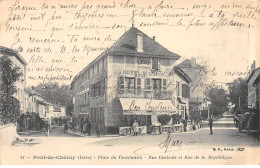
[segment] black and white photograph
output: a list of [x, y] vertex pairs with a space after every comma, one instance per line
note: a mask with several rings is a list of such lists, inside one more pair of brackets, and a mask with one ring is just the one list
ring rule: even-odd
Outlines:
[[259, 124], [260, 102], [260, 0], [223, 0], [215, 1], [197, 0], [191, 1], [181, 0], [42, 0], [0, 0], [0, 165], [259, 165], [260, 161], [260, 128]]

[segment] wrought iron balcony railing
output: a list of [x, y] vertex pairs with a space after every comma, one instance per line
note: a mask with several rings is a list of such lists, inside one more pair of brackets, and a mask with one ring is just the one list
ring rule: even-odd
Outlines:
[[117, 90], [117, 98], [143, 98], [152, 99], [167, 100], [171, 100], [172, 98], [172, 91], [156, 90], [151, 90], [133, 89], [126, 89], [122, 90]]

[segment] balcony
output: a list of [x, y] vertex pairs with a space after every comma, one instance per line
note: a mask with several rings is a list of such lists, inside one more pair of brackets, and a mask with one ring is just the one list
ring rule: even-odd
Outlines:
[[143, 98], [150, 99], [167, 100], [171, 100], [172, 98], [172, 91], [166, 91], [160, 90], [162, 91], [154, 90], [150, 90], [132, 89], [126, 89], [122, 90], [118, 90], [117, 93], [117, 98]]

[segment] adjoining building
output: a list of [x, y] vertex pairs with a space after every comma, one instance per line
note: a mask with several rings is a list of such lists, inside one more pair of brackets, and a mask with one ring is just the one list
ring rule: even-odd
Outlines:
[[155, 38], [151, 38], [141, 31], [132, 26], [128, 31], [123, 34], [111, 47], [102, 53], [93, 61], [83, 69], [80, 73], [76, 75], [71, 84], [71, 88], [73, 91], [73, 101], [74, 107], [73, 112], [73, 116], [77, 117], [80, 121], [85, 120], [89, 120], [92, 125], [92, 131], [95, 131], [95, 125], [100, 124], [104, 126], [105, 133], [119, 133], [119, 127], [124, 127], [131, 126], [135, 119], [144, 129], [148, 133], [150, 126], [159, 124], [157, 119], [158, 115], [167, 114], [167, 115], [180, 114], [184, 118], [188, 115], [189, 103], [188, 105], [189, 87], [188, 85], [191, 80], [184, 72], [179, 69], [174, 69], [175, 62], [180, 58], [180, 56], [168, 50], [155, 41]]
[[255, 67], [255, 61], [252, 65], [251, 69], [251, 73], [248, 78], [247, 80], [248, 86], [248, 108], [255, 109], [259, 108], [259, 104], [258, 104], [259, 102], [257, 100], [258, 96], [257, 98], [257, 89], [256, 85], [257, 83], [257, 79], [260, 73], [260, 68], [259, 66], [256, 70]]
[[21, 114], [26, 112], [25, 107], [25, 96], [26, 78], [26, 69], [27, 63], [25, 59], [16, 51], [10, 48], [5, 48], [7, 47], [0, 46], [0, 57], [4, 56], [8, 56], [13, 63], [14, 68], [15, 67], [19, 67], [20, 68], [20, 72], [23, 74], [20, 78], [15, 84], [17, 91], [14, 96], [20, 103], [20, 110]]
[[256, 68], [255, 67], [255, 63], [254, 61], [251, 67], [251, 73], [248, 78], [247, 80], [248, 88], [248, 106], [249, 112], [245, 114], [245, 119], [249, 118], [248, 119], [249, 125], [246, 126], [248, 130], [257, 130], [259, 139], [260, 137], [260, 125], [259, 123], [260, 119], [259, 115], [260, 111], [260, 100], [259, 102], [260, 96], [260, 67]]
[[196, 58], [191, 58], [193, 59], [187, 59], [182, 62], [175, 67], [177, 67], [183, 71], [191, 80], [190, 87], [190, 94], [189, 101], [190, 111], [192, 110], [197, 111], [204, 116], [205, 120], [205, 117], [209, 117], [210, 113], [211, 100], [207, 97], [206, 93], [207, 89], [206, 78], [206, 71], [204, 67], [196, 63]]
[[[20, 71], [22, 75], [18, 81], [15, 84], [17, 91], [14, 96], [20, 103], [20, 116], [18, 120], [18, 131], [36, 130], [42, 127], [42, 120], [48, 121], [51, 122], [51, 118], [55, 118], [55, 116], [60, 117], [66, 117], [66, 107], [64, 106], [58, 105], [48, 102], [48, 100], [43, 96], [37, 92], [31, 89], [27, 88], [26, 87], [26, 69], [27, 63], [23, 57], [16, 51], [12, 49], [1, 46], [0, 47], [0, 57], [4, 56], [8, 56], [12, 62], [14, 67], [19, 67]], [[53, 106], [58, 107], [53, 112]]]

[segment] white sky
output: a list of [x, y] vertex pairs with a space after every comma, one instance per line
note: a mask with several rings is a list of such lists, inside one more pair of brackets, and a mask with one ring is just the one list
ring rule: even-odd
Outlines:
[[[45, 68], [51, 65], [52, 59], [61, 59], [62, 63], [53, 65], [62, 68], [70, 67], [71, 71], [70, 74], [75, 75], [82, 70], [85, 66], [99, 55], [103, 51], [91, 52], [87, 54], [83, 52], [59, 54], [60, 53], [44, 53], [42, 49], [40, 53], [27, 53], [28, 49], [40, 46], [41, 49], [50, 47], [57, 52], [59, 51], [62, 43], [56, 43], [49, 45], [36, 45], [29, 42], [29, 37], [42, 38], [50, 37], [53, 27], [64, 28], [64, 31], [56, 32], [51, 37], [65, 42], [67, 49], [71, 50], [75, 44], [78, 48], [82, 48], [85, 44], [93, 46], [106, 48], [111, 46], [124, 32], [130, 28], [131, 24], [132, 11], [136, 9], [135, 26], [149, 36], [156, 36], [156, 41], [171, 51], [180, 55], [181, 57], [180, 61], [193, 57], [198, 57], [200, 61], [206, 61], [209, 68], [216, 67], [217, 76], [211, 78], [216, 81], [221, 82], [229, 82], [240, 76], [236, 75], [232, 77], [223, 75], [226, 71], [235, 72], [246, 72], [250, 66], [251, 62], [257, 58], [259, 59], [259, 37], [259, 19], [260, 9], [257, 9], [255, 13], [256, 19], [231, 17], [238, 12], [246, 14], [251, 11], [255, 11], [246, 9], [246, 7], [250, 1], [236, 1], [236, 3], [242, 5], [242, 9], [230, 8], [235, 1], [223, 1], [223, 4], [230, 5], [229, 7], [222, 10], [226, 12], [225, 17], [229, 20], [250, 24], [254, 28], [222, 27], [215, 31], [211, 31], [209, 27], [191, 27], [186, 31], [187, 27], [175, 26], [155, 26], [143, 27], [139, 25], [143, 22], [147, 22], [152, 23], [157, 21], [166, 23], [169, 25], [176, 24], [179, 18], [166, 18], [162, 17], [163, 13], [182, 13], [193, 12], [194, 16], [183, 18], [184, 23], [188, 24], [193, 18], [209, 23], [212, 19], [208, 17], [210, 13], [214, 12], [214, 22], [220, 20], [216, 16], [216, 10], [220, 10], [222, 5], [221, 1], [216, 2], [198, 1], [196, 0], [192, 2], [184, 1], [164, 1], [160, 7], [167, 7], [167, 5], [173, 5], [174, 9], [158, 9], [157, 17], [140, 17], [141, 7], [148, 13], [152, 13], [155, 7], [159, 5], [161, 1], [141, 1], [131, 0], [129, 4], [136, 4], [136, 8], [122, 8], [121, 3], [125, 4], [127, 1], [120, 0], [115, 2], [116, 7], [110, 10], [99, 9], [97, 13], [111, 13], [119, 15], [121, 17], [87, 19], [82, 23], [86, 26], [92, 24], [98, 25], [100, 27], [108, 27], [110, 28], [74, 31], [67, 28], [72, 24], [80, 24], [79, 20], [73, 20], [73, 15], [67, 12], [75, 13], [84, 2], [79, 0], [75, 1], [30, 1], [21, 1], [15, 6], [33, 6], [37, 7], [37, 11], [26, 11], [28, 15], [21, 21], [10, 21], [11, 25], [30, 27], [34, 30], [42, 30], [40, 31], [25, 31], [18, 34], [22, 42], [15, 44], [13, 48], [23, 47], [22, 56], [29, 62], [32, 55], [41, 56], [46, 63], [29, 63], [28, 68], [44, 67]], [[6, 31], [5, 23], [10, 13], [10, 5], [14, 4], [15, 0], [5, 1], [0, 1], [0, 9], [1, 13], [0, 20], [1, 25], [0, 30], [0, 45], [7, 47], [11, 47], [15, 40], [15, 35], [19, 32], [15, 31]], [[103, 40], [98, 42], [88, 41], [80, 41], [69, 43], [72, 34], [77, 34], [81, 39], [84, 35], [90, 37], [99, 36]], [[113, 5], [113, 1], [92, 1], [90, 0], [85, 3], [94, 6], [91, 10], [85, 10], [85, 12], [93, 12], [96, 8], [97, 4], [108, 4]], [[77, 9], [68, 9], [64, 10], [58, 9], [60, 4], [78, 4]], [[56, 5], [56, 15], [61, 15], [64, 19], [49, 20], [47, 27], [47, 20], [51, 18], [55, 10], [50, 9], [51, 5]], [[27, 76], [49, 75], [58, 73], [52, 73], [27, 71]], [[29, 16], [39, 16], [46, 11], [45, 18], [38, 21], [31, 21]], [[27, 85], [34, 85], [42, 81], [38, 80], [27, 79]], [[39, 9], [43, 2], [49, 5], [49, 9], [45, 10]], [[203, 8], [192, 9], [195, 4], [200, 5], [206, 5], [205, 11]], [[112, 29], [113, 24], [125, 26], [128, 28]], [[70, 63], [71, 59], [75, 56], [80, 60], [76, 63]], [[252, 1], [251, 6], [255, 7], [259, 5], [259, 1]], [[25, 11], [16, 10], [12, 14], [23, 14]], [[102, 41], [110, 35], [112, 41]], [[69, 84], [71, 80], [67, 81], [59, 81], [59, 83], [64, 83]], [[202, 11], [205, 17], [199, 17]], [[259, 68], [259, 61], [255, 65]], [[153, 9], [148, 9], [150, 4]], [[183, 9], [176, 9], [177, 8], [185, 8]]]

